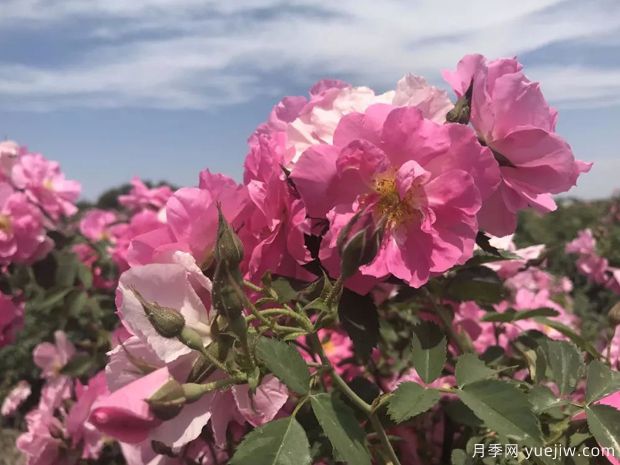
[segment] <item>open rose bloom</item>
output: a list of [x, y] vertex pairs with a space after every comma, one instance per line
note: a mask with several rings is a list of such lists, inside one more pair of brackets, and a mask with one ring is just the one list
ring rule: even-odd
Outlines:
[[[120, 464], [143, 465], [356, 464], [429, 465], [472, 463], [473, 443], [495, 448], [501, 441], [525, 448], [552, 445], [607, 448], [601, 456], [611, 459], [618, 447], [620, 330], [620, 315], [603, 318], [620, 289], [620, 275], [614, 259], [601, 256], [616, 243], [600, 228], [582, 229], [564, 250], [576, 256], [573, 268], [558, 271], [557, 257], [565, 248], [524, 240], [517, 229], [517, 219], [527, 208], [543, 215], [556, 209], [555, 196], [569, 191], [590, 168], [556, 132], [557, 112], [546, 102], [538, 83], [530, 82], [516, 58], [492, 60], [470, 54], [443, 75], [455, 96], [410, 73], [384, 93], [338, 80], [320, 80], [306, 95], [284, 97], [250, 136], [241, 181], [204, 169], [193, 185], [174, 190], [134, 178], [115, 208], [86, 208], [73, 218], [80, 186], [64, 177], [57, 164], [8, 142], [0, 146], [0, 265], [7, 273], [7, 293], [0, 293], [0, 345], [13, 342], [25, 316], [57, 318], [61, 325], [32, 347], [33, 378], [12, 384], [2, 406], [2, 415], [25, 429], [16, 443], [30, 465]], [[10, 286], [24, 277], [15, 271], [27, 266], [35, 286], [19, 290]], [[593, 317], [582, 309], [596, 299], [606, 303]], [[47, 267], [53, 268], [55, 282], [44, 283]]]

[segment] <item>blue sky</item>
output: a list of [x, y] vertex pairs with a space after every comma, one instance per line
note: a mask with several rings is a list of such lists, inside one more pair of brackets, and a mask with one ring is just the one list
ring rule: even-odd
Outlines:
[[422, 75], [440, 86], [439, 70], [452, 67], [466, 53], [479, 52], [491, 57], [518, 55], [531, 79], [541, 81], [544, 94], [560, 111], [559, 131], [567, 138], [579, 158], [595, 162], [595, 167], [572, 193], [587, 198], [607, 196], [619, 185], [620, 161], [616, 140], [620, 124], [620, 1], [522, 0], [515, 2], [492, 0], [383, 0], [340, 0], [336, 2], [257, 0], [1, 0], [0, 19], [0, 136], [14, 139], [61, 162], [66, 174], [83, 182], [85, 198], [93, 198], [105, 189], [129, 180], [135, 173], [151, 180], [165, 179], [178, 185], [195, 185], [198, 171], [207, 167], [240, 178], [247, 136], [267, 115], [272, 105], [283, 95], [303, 94], [317, 78], [335, 77], [387, 91], [406, 71]]

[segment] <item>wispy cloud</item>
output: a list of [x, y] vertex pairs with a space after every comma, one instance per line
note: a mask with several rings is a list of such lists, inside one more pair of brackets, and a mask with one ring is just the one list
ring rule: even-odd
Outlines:
[[[569, 0], [522, 0], [510, 3], [493, 0], [471, 0], [465, 8], [462, 1], [408, 1], [341, 0], [337, 2], [254, 0], [216, 1], [188, 0], [4, 0], [0, 14], [0, 32], [29, 27], [44, 39], [63, 32], [63, 26], [85, 20], [97, 20], [97, 27], [88, 26], [74, 33], [87, 44], [52, 65], [42, 66], [2, 60], [2, 48], [10, 45], [0, 45], [0, 106], [39, 109], [80, 106], [101, 107], [207, 108], [219, 105], [242, 102], [260, 94], [281, 94], [279, 75], [299, 83], [328, 74], [346, 76], [357, 82], [389, 87], [402, 73], [410, 71], [438, 80], [438, 70], [453, 66], [463, 54], [477, 50], [490, 56], [525, 54], [553, 45], [570, 46], [579, 40], [594, 46], [598, 43], [613, 44], [613, 37], [620, 29], [620, 4], [615, 0], [588, 2]], [[531, 74], [542, 81], [544, 89], [556, 104], [583, 106], [618, 104], [620, 66], [601, 69], [595, 63], [566, 68], [557, 64], [551, 54], [547, 62], [532, 66]]]

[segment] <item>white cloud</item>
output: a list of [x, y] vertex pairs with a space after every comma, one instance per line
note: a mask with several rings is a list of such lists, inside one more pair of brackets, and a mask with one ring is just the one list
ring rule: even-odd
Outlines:
[[[229, 2], [194, 0], [3, 0], [0, 28], [31, 27], [54, 34], [64, 24], [75, 24], [82, 19], [98, 19], [101, 26], [83, 31], [84, 38], [96, 36], [98, 45], [80, 51], [64, 64], [46, 67], [26, 66], [10, 62], [0, 63], [0, 104], [5, 107], [15, 106], [42, 109], [64, 106], [128, 106], [170, 108], [205, 108], [221, 104], [241, 102], [262, 93], [279, 93], [274, 80], [262, 77], [285, 72], [287, 79], [307, 80], [330, 74], [346, 74], [360, 84], [388, 86], [408, 70], [437, 79], [439, 69], [453, 66], [463, 54], [476, 51], [495, 56], [525, 53], [551, 44], [581, 40], [596, 44], [597, 39], [609, 43], [610, 36], [620, 28], [620, 5], [614, 0], [580, 2], [569, 0], [524, 0], [508, 3], [495, 0], [445, 1], [424, 0], [412, 1], [341, 0], [329, 3], [304, 0], [283, 3], [275, 0], [237, 0]], [[618, 103], [619, 68], [602, 70], [584, 67], [562, 68], [551, 62], [544, 67], [534, 68], [531, 74], [543, 82], [543, 87], [555, 103], [585, 106]]]

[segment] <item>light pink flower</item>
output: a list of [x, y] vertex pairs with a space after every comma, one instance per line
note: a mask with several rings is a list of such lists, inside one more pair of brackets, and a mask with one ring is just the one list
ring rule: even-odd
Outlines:
[[111, 236], [110, 226], [117, 221], [117, 217], [114, 212], [97, 209], [95, 208], [87, 211], [80, 221], [79, 226], [80, 232], [86, 237], [94, 241], [110, 240]]
[[48, 253], [52, 246], [52, 242], [46, 235], [41, 214], [35, 206], [30, 203], [25, 194], [13, 190], [9, 184], [0, 182], [0, 264], [19, 263], [31, 263], [41, 258]]
[[9, 416], [16, 412], [21, 405], [31, 394], [31, 386], [26, 380], [20, 380], [4, 399], [0, 412], [4, 416]]
[[172, 189], [168, 186], [164, 185], [159, 187], [149, 188], [139, 177], [134, 177], [131, 181], [132, 188], [128, 194], [120, 195], [118, 199], [119, 203], [130, 210], [137, 211], [144, 209], [153, 209], [158, 210], [162, 208], [172, 194]]
[[339, 81], [321, 81], [311, 89], [311, 99], [304, 107], [300, 109], [298, 117], [289, 123], [287, 129], [288, 145], [294, 147], [293, 162], [297, 161], [305, 149], [313, 145], [321, 143], [332, 144], [336, 128], [343, 116], [354, 112], [363, 113], [371, 105], [381, 103], [400, 107], [407, 106], [418, 108], [425, 117], [439, 123], [443, 123], [447, 112], [452, 108], [452, 104], [445, 92], [430, 85], [421, 77], [409, 74], [398, 81], [396, 90], [377, 95], [373, 90], [367, 87], [353, 87]]
[[322, 243], [321, 260], [333, 268], [337, 238], [340, 231], [356, 212], [367, 212], [375, 223], [385, 222], [385, 235], [376, 259], [361, 269], [363, 275], [383, 278], [391, 274], [416, 287], [423, 285], [430, 277], [441, 273], [471, 257], [478, 227], [476, 217], [483, 197], [488, 196], [498, 182], [497, 169], [491, 156], [479, 146], [470, 130], [462, 125], [450, 124], [440, 125], [424, 118], [420, 111], [413, 107], [396, 108], [386, 105], [373, 105], [364, 114], [352, 113], [341, 120], [334, 137], [334, 145], [320, 144], [307, 149], [293, 169], [292, 178], [304, 202], [309, 216], [329, 219], [330, 229]]
[[53, 378], [59, 376], [61, 370], [71, 359], [75, 354], [75, 348], [63, 331], [58, 330], [54, 334], [55, 343], [45, 342], [41, 343], [36, 346], [33, 352], [33, 358], [36, 365], [41, 368], [43, 377], [48, 378]]
[[51, 217], [56, 220], [63, 216], [70, 216], [77, 212], [76, 201], [79, 196], [81, 188], [77, 181], [67, 180], [61, 171], [58, 163], [45, 159], [41, 154], [26, 154], [19, 158], [19, 163], [14, 166], [12, 174], [13, 183], [20, 189], [25, 191], [30, 200], [38, 204]]
[[120, 223], [111, 227], [111, 233], [114, 240], [110, 247], [110, 254], [113, 260], [121, 272], [129, 268], [128, 259], [129, 251], [132, 241], [139, 236], [146, 235], [150, 232], [155, 231], [163, 227], [165, 223], [161, 217], [155, 212], [151, 210], [145, 209], [133, 215], [128, 223]]
[[0, 142], [0, 180], [10, 178], [12, 170], [21, 155], [25, 153], [25, 149], [21, 148], [16, 142], [8, 140]]
[[18, 302], [11, 296], [0, 292], [0, 347], [13, 343], [17, 332], [23, 326], [24, 306], [24, 302]]
[[16, 443], [17, 448], [26, 456], [26, 461], [27, 465], [57, 465], [62, 453], [61, 451], [63, 430], [62, 423], [50, 412], [46, 410], [35, 409], [26, 416], [26, 420], [28, 431], [19, 436]]
[[72, 406], [65, 420], [66, 430], [71, 439], [72, 446], [77, 449], [82, 451], [81, 458], [86, 459], [97, 459], [103, 446], [103, 439], [101, 434], [89, 420], [90, 413], [94, 403], [100, 398], [108, 394], [104, 372], [102, 371], [90, 379], [87, 385], [82, 385], [79, 380], [75, 380], [75, 393], [76, 401]]
[[[136, 289], [147, 302], [155, 302], [162, 306], [174, 309], [182, 314], [187, 325], [200, 333], [205, 344], [211, 341], [209, 308], [205, 307], [205, 303], [209, 304], [203, 293], [210, 292], [211, 284], [188, 254], [177, 253], [166, 263], [155, 263], [131, 268], [121, 276], [117, 293], [117, 306], [121, 320], [130, 332], [141, 339], [145, 344], [152, 348], [156, 355], [165, 362], [171, 362], [184, 355], [188, 354], [192, 351], [178, 340], [165, 338], [159, 335], [147, 318], [144, 309], [132, 289]], [[189, 257], [187, 261], [182, 260]]]
[[288, 399], [288, 391], [285, 385], [272, 375], [266, 375], [254, 393], [250, 394], [249, 388], [247, 384], [233, 386], [232, 391], [237, 407], [245, 420], [253, 426], [259, 426], [272, 420], [284, 405]]
[[554, 132], [558, 113], [548, 105], [540, 90], [539, 84], [528, 80], [523, 73], [521, 64], [515, 59], [501, 59], [490, 61], [480, 55], [467, 55], [458, 63], [456, 72], [446, 71], [442, 74], [459, 97], [463, 96], [472, 82], [471, 122], [483, 144], [493, 151], [502, 175], [502, 181], [495, 194], [485, 201], [479, 215], [481, 228], [497, 236], [502, 236], [514, 232], [516, 225], [516, 215], [519, 210], [530, 206], [543, 213], [557, 208], [551, 195], [565, 192], [575, 185], [580, 174], [589, 171], [591, 165], [575, 159], [569, 145]]

